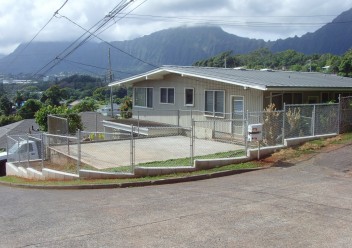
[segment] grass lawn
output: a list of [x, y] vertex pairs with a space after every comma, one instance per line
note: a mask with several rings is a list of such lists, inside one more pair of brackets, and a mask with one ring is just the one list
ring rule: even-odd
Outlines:
[[[191, 162], [191, 157], [185, 158], [173, 159], [161, 161], [156, 161], [144, 163], [140, 163], [135, 166], [144, 167], [172, 167], [189, 166], [193, 165], [193, 162]], [[208, 159], [227, 158], [231, 158], [243, 156], [245, 155], [244, 150], [240, 150], [236, 151], [220, 152], [218, 153], [201, 156], [195, 156], [194, 159]], [[101, 171], [112, 172], [123, 172], [130, 171], [132, 167], [128, 166], [121, 166], [123, 167], [119, 167], [104, 169]]]

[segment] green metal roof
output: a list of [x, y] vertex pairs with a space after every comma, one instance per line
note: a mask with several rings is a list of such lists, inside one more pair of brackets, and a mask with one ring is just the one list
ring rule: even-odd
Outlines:
[[132, 77], [111, 83], [109, 86], [132, 83], [153, 79], [162, 79], [163, 76], [169, 74], [177, 74], [184, 76], [210, 80], [262, 90], [279, 89], [295, 89], [299, 88], [314, 89], [339, 89], [352, 90], [352, 78], [343, 77], [330, 74], [326, 74], [313, 72], [272, 71], [270, 70], [250, 70], [217, 68], [201, 67], [168, 66], [164, 66], [157, 69]]

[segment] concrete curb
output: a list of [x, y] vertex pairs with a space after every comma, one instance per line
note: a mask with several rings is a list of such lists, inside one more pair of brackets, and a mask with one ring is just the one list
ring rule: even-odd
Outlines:
[[67, 190], [90, 189], [108, 189], [119, 188], [140, 187], [158, 185], [170, 184], [186, 182], [202, 180], [220, 177], [227, 176], [260, 170], [268, 168], [266, 167], [257, 167], [259, 168], [246, 169], [230, 170], [218, 172], [211, 173], [202, 175], [198, 175], [186, 177], [181, 177], [164, 179], [147, 181], [141, 182], [131, 182], [111, 184], [96, 184], [74, 185], [65, 185], [61, 186], [57, 185], [40, 185], [20, 184], [4, 182], [0, 181], [0, 185], [8, 186], [13, 187], [33, 189], [61, 190]]

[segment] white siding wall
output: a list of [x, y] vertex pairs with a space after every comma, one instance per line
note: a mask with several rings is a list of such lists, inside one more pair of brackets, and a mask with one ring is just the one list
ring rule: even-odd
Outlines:
[[[192, 111], [192, 118], [197, 121], [212, 120], [231, 119], [232, 105], [232, 96], [244, 96], [244, 107], [245, 111], [263, 111], [263, 92], [255, 89], [245, 89], [241, 86], [235, 86], [230, 84], [226, 84], [214, 81], [190, 78], [177, 75], [168, 75], [162, 80], [154, 80], [146, 81], [134, 84], [134, 87], [153, 87], [153, 108], [151, 109], [143, 108], [134, 106], [133, 110], [134, 114], [134, 118], [138, 118], [145, 120], [160, 122], [174, 125], [187, 126], [191, 126], [191, 109]], [[205, 99], [205, 90], [225, 90], [225, 113], [227, 113], [224, 118], [207, 117], [199, 111], [204, 111]], [[175, 88], [175, 104], [160, 104], [160, 87], [171, 87]], [[184, 92], [185, 88], [194, 88], [194, 106], [185, 106]], [[227, 127], [223, 131], [230, 132], [231, 127], [228, 123], [223, 125]]]

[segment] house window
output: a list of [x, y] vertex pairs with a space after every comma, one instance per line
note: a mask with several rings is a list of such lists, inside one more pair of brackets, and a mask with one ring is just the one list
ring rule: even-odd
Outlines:
[[134, 106], [139, 107], [143, 107], [152, 108], [153, 106], [153, 88], [137, 87], [138, 88], [134, 88]]
[[206, 90], [205, 93], [205, 115], [207, 115], [217, 117], [224, 117], [224, 113], [225, 97], [225, 93], [224, 91], [214, 90]]
[[185, 106], [194, 106], [194, 89], [192, 88], [185, 88]]
[[170, 104], [174, 104], [175, 98], [175, 89], [173, 88], [160, 88], [160, 103]]

